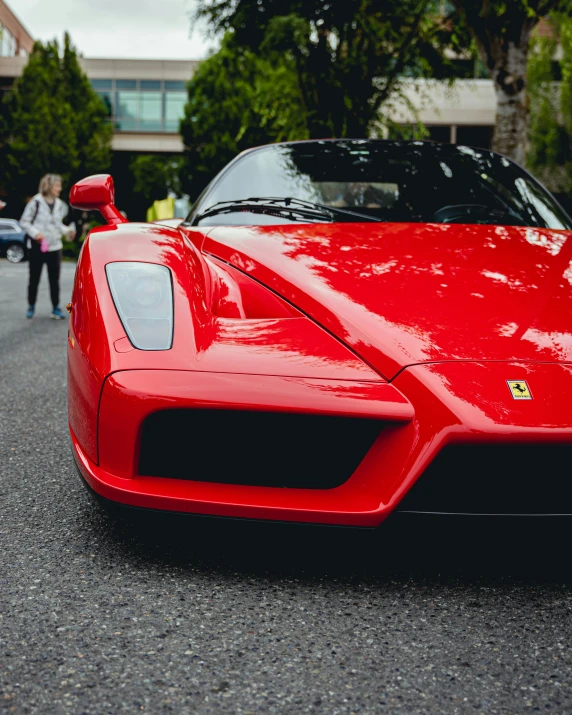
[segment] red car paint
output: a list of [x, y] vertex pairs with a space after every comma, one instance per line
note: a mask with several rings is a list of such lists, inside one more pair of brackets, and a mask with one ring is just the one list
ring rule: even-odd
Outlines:
[[[109, 202], [113, 192], [93, 177], [83, 192], [82, 206], [99, 207], [111, 224], [92, 231], [85, 243], [76, 272], [68, 343], [69, 421], [75, 458], [85, 481], [101, 496], [129, 505], [193, 513], [363, 526], [377, 526], [395, 507], [438, 452], [449, 443], [572, 443], [572, 403], [562, 397], [572, 390], [572, 234], [566, 231], [474, 225], [338, 223], [257, 227], [175, 228], [160, 225], [120, 224]], [[173, 407], [323, 414], [382, 419], [387, 425], [353, 474], [342, 486], [326, 490], [241, 486], [138, 475], [138, 451], [143, 419], [155, 411]], [[105, 264], [116, 261], [141, 261], [168, 266], [173, 279], [175, 326], [172, 350], [138, 351], [130, 344], [114, 306], [105, 275]], [[535, 399], [514, 401], [505, 381], [525, 380]]]
[[211, 230], [202, 245], [203, 252], [219, 257], [277, 291], [349, 345], [389, 380], [407, 365], [446, 360], [530, 360], [572, 362], [572, 335], [569, 321], [572, 293], [572, 243], [569, 232], [541, 229], [477, 225], [403, 224], [333, 224], [254, 227], [217, 227]]

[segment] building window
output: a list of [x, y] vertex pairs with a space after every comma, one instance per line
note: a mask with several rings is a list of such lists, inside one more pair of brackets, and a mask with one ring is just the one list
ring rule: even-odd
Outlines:
[[456, 144], [471, 146], [483, 149], [490, 149], [492, 146], [493, 132], [493, 126], [477, 125], [458, 125], [456, 135]]
[[142, 92], [140, 95], [140, 108], [139, 110], [140, 128], [146, 131], [163, 131], [162, 121], [163, 121], [162, 92]]
[[166, 92], [165, 99], [165, 113], [166, 131], [177, 132], [179, 125], [179, 121], [184, 115], [184, 107], [187, 101], [187, 96], [186, 92]]
[[165, 89], [168, 91], [186, 91], [186, 83], [182, 81], [165, 81]]
[[434, 125], [432, 126], [427, 126], [425, 127], [429, 134], [427, 138], [429, 140], [441, 143], [451, 143], [451, 129], [449, 125]]
[[16, 39], [8, 29], [0, 23], [0, 56], [15, 56], [17, 49], [17, 43]]
[[[423, 139], [440, 143], [448, 143], [471, 146], [482, 149], [491, 149], [492, 145], [493, 133], [494, 127], [489, 125], [425, 125], [425, 130], [429, 133]], [[389, 130], [388, 139], [415, 139], [419, 137], [418, 128], [414, 125], [400, 125], [399, 129]]]
[[139, 111], [138, 102], [138, 94], [134, 92], [117, 92], [115, 106], [115, 128], [121, 131], [136, 131], [138, 127], [138, 115]]
[[124, 90], [133, 90], [137, 89], [137, 80], [115, 80], [116, 88]]
[[91, 84], [93, 88], [97, 91], [102, 90], [112, 90], [112, 86], [113, 84], [112, 80], [102, 79], [98, 80], [91, 80]]
[[179, 133], [179, 120], [184, 116], [184, 107], [187, 100], [186, 85], [185, 81], [93, 79], [90, 84], [103, 101], [107, 108], [109, 118], [117, 132]]

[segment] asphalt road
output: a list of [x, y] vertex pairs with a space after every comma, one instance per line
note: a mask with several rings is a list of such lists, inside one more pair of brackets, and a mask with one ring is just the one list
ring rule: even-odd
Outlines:
[[[387, 528], [378, 532], [291, 527], [205, 519], [146, 516], [129, 517], [106, 513], [92, 500], [77, 477], [70, 449], [66, 421], [65, 322], [50, 321], [46, 276], [42, 283], [38, 316], [31, 321], [24, 320], [27, 267], [0, 263], [0, 711], [19, 713], [382, 713], [572, 713], [572, 595], [569, 527], [547, 534], [538, 521], [523, 529], [480, 526], [466, 530], [451, 522], [437, 532], [434, 526]], [[71, 291], [74, 265], [63, 265], [63, 305]]]

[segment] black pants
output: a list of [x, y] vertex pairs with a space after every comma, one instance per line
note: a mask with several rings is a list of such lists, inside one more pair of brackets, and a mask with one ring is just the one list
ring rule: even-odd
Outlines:
[[62, 250], [47, 252], [42, 254], [38, 241], [32, 241], [32, 246], [29, 252], [29, 272], [28, 301], [29, 305], [35, 305], [37, 297], [38, 288], [44, 262], [47, 266], [51, 300], [54, 308], [59, 305], [60, 295], [60, 274], [62, 254]]

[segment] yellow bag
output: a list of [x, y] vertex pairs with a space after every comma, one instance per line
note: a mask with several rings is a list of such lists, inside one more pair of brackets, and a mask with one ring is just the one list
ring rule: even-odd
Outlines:
[[154, 201], [153, 205], [147, 210], [147, 222], [158, 221], [175, 217], [175, 198], [173, 197]]

